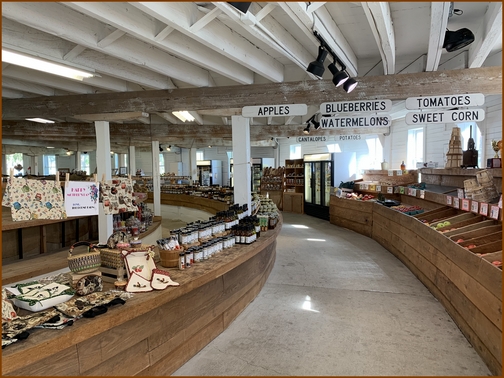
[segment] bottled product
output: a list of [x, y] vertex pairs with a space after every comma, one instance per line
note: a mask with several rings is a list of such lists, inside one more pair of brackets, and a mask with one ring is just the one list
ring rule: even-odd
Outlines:
[[400, 167], [400, 168], [403, 172], [406, 168], [404, 161], [405, 160], [403, 160]]
[[179, 268], [180, 270], [184, 270], [185, 268], [185, 254], [184, 252], [180, 252], [179, 255]]

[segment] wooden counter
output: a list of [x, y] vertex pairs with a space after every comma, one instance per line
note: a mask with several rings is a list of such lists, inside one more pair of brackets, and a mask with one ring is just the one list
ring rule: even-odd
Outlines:
[[276, 253], [276, 240], [282, 224], [281, 218], [276, 229], [261, 233], [261, 237], [253, 244], [246, 246], [239, 245], [214, 255], [210, 260], [196, 264], [188, 270], [167, 269], [175, 281], [180, 283], [180, 287], [170, 287], [165, 290], [136, 294], [121, 307], [111, 307], [108, 312], [93, 319], [79, 319], [73, 326], [60, 330], [32, 330], [29, 338], [9, 346], [2, 351], [2, 375], [66, 375], [70, 376], [85, 375], [140, 375], [145, 376], [170, 375], [224, 330], [257, 295], [263, 286], [273, 267]]
[[[182, 194], [175, 194], [161, 193], [161, 203], [165, 205], [187, 207], [205, 211], [214, 214], [218, 212], [228, 210], [230, 205], [224, 202], [207, 198], [199, 197], [190, 195]], [[149, 191], [147, 200], [145, 202], [149, 203], [153, 203], [153, 193]]]
[[[333, 197], [331, 201], [331, 223], [348, 228], [374, 239], [403, 262], [442, 304], [464, 334], [483, 359], [492, 373], [498, 375], [502, 375], [502, 272], [485, 259], [478, 256], [449, 239], [449, 235], [460, 231], [443, 234], [421, 223], [418, 219], [393, 210], [377, 203], [366, 203]], [[427, 209], [442, 205], [412, 197], [415, 203]], [[492, 227], [502, 229], [502, 223], [489, 220], [484, 222], [501, 225]], [[475, 225], [469, 225], [467, 229], [473, 229]], [[404, 202], [410, 204], [407, 197]]]

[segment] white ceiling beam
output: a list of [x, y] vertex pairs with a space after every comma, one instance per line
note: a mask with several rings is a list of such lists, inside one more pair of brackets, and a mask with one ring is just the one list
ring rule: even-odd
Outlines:
[[272, 121], [272, 118], [274, 117], [268, 117], [267, 120], [267, 125], [271, 125]]
[[22, 91], [4, 87], [2, 87], [2, 97], [7, 98], [19, 98], [34, 97], [38, 95], [36, 95], [27, 93]]
[[164, 112], [157, 112], [159, 113], [155, 113], [155, 114], [173, 124], [178, 124], [179, 122], [178, 118], [177, 118], [170, 113]]
[[121, 113], [111, 113], [89, 114], [74, 115], [73, 118], [81, 120], [90, 121], [101, 121], [116, 122], [123, 121], [142, 120], [142, 122], [142, 123], [146, 123], [143, 120], [149, 119], [149, 113], [143, 112], [125, 112]]
[[149, 113], [144, 113], [148, 115], [146, 117], [142, 117], [136, 118], [136, 120], [144, 124], [150, 124], [150, 118], [148, 114]]
[[[109, 56], [97, 51], [87, 49], [71, 60], [71, 64], [83, 68], [87, 68], [115, 78], [138, 84], [145, 89], [174, 89], [176, 87], [169, 78], [164, 75], [157, 73], [142, 67], [137, 66], [114, 57]], [[32, 55], [47, 59], [65, 65], [69, 63], [65, 60], [61, 59], [61, 55], [66, 51], [71, 51], [75, 49], [75, 44], [61, 39], [57, 36], [51, 35], [18, 23], [3, 17], [2, 20], [2, 45], [16, 51], [28, 53]]]
[[310, 13], [314, 12], [327, 3], [325, 2], [311, 2], [307, 9], [307, 12]]
[[95, 88], [84, 84], [82, 82], [53, 75], [43, 72], [12, 65], [12, 66], [2, 71], [2, 78], [9, 78], [27, 81], [49, 87], [56, 88], [75, 94], [85, 94], [96, 93]]
[[382, 58], [384, 71], [385, 75], [395, 73], [395, 38], [390, 9], [388, 2], [362, 2], [362, 7], [372, 31]]
[[286, 119], [285, 124], [286, 125], [292, 124], [293, 120], [294, 120], [295, 116], [290, 116]]
[[357, 67], [357, 57], [346, 40], [341, 31], [334, 22], [328, 11], [324, 7], [319, 9], [317, 14], [307, 12], [306, 7], [306, 3], [302, 2], [280, 2], [278, 4], [301, 30], [305, 33], [305, 35], [313, 41], [314, 45], [314, 50], [316, 56], [316, 48], [319, 44], [318, 39], [313, 34], [313, 29], [319, 33], [346, 67], [348, 72], [352, 76], [357, 76], [358, 72]]
[[259, 22], [265, 17], [274, 9], [275, 9], [277, 5], [273, 3], [268, 3], [263, 7], [262, 7], [260, 11], [258, 11], [255, 15], [256, 21]]
[[190, 27], [190, 31], [194, 33], [195, 33], [202, 29], [208, 24], [221, 14], [223, 12], [218, 8], [216, 7], [213, 9], [208, 13], [204, 15]]
[[200, 125], [203, 125], [204, 123], [203, 119], [198, 112], [194, 111], [189, 111], [189, 114], [193, 116], [195, 120], [196, 123]]
[[63, 56], [63, 59], [66, 60], [71, 61], [79, 55], [86, 49], [85, 47], [80, 45], [76, 45], [75, 47]]
[[[261, 22], [257, 22], [254, 15], [249, 11], [245, 16], [229, 4], [224, 2], [215, 2], [214, 5], [224, 12], [236, 23], [247, 30], [254, 36], [290, 60], [304, 70], [313, 59], [312, 55], [289, 33], [285, 29], [284, 27], [271, 17], [264, 17]], [[307, 73], [314, 79], [317, 79], [314, 75]]]
[[426, 66], [425, 71], [436, 71], [439, 65], [439, 63], [443, 50], [444, 39], [449, 15], [450, 2], [431, 2], [431, 12], [430, 31]]
[[493, 48], [496, 42], [502, 39], [502, 2], [490, 2], [484, 17], [483, 21], [475, 35], [475, 41], [469, 46], [469, 68], [481, 67]]
[[213, 22], [209, 24], [203, 29], [195, 33], [191, 32], [190, 28], [193, 23], [191, 16], [197, 9], [197, 4], [188, 2], [135, 2], [130, 4], [157, 19], [163, 22], [204, 45], [234, 61], [254, 72], [274, 82], [282, 82], [284, 78], [284, 66], [266, 53], [259, 49], [249, 41], [238, 34], [220, 22]]
[[104, 48], [108, 46], [127, 33], [123, 31], [118, 29], [117, 29], [99, 41], [97, 44], [99, 47]]
[[[2, 7], [3, 16], [31, 27], [53, 35], [59, 36], [74, 43], [90, 48], [129, 62], [138, 65], [198, 87], [209, 85], [207, 71], [155, 48], [151, 45], [129, 36], [124, 36], [113, 44], [104, 49], [97, 46], [99, 30], [102, 33], [110, 33], [113, 29], [109, 26], [62, 5], [58, 3], [16, 3], [12, 2]], [[62, 29], [66, 33], [61, 33]]]
[[158, 34], [155, 35], [154, 40], [154, 41], [159, 42], [163, 40], [171, 33], [175, 30], [175, 29], [169, 26], [166, 26], [165, 28], [161, 30]]
[[[127, 3], [93, 2], [77, 2], [75, 3], [64, 3], [69, 7], [117, 28], [144, 42], [159, 48], [205, 69], [209, 69], [242, 84], [251, 84], [253, 80], [253, 74], [250, 70], [223, 56], [217, 52], [185, 35], [178, 33], [168, 39], [156, 40], [155, 28], [159, 21]], [[208, 82], [203, 86], [211, 86]], [[187, 61], [181, 64], [187, 66]], [[188, 82], [182, 78], [177, 79]], [[206, 32], [201, 29], [201, 33]]]
[[228, 125], [228, 118], [226, 117], [221, 117], [222, 121], [224, 125]]
[[16, 79], [6, 77], [2, 77], [2, 87], [8, 88], [20, 91], [31, 93], [43, 96], [54, 96], [56, 91], [52, 88], [42, 85], [35, 84]]

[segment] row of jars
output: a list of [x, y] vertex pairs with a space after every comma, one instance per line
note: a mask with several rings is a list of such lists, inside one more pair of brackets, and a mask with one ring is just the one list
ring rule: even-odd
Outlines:
[[184, 228], [169, 231], [171, 236], [177, 236], [179, 243], [183, 245], [190, 244], [197, 242], [202, 239], [207, 239], [217, 234], [223, 233], [226, 229], [226, 223], [222, 221], [217, 221], [214, 220], [210, 221], [195, 223], [190, 223]]
[[199, 246], [191, 247], [184, 251], [179, 254], [179, 269], [183, 270], [189, 268], [194, 264], [207, 260], [213, 255], [225, 249], [232, 248], [235, 244], [235, 238], [232, 234], [231, 236], [220, 237], [211, 240]]

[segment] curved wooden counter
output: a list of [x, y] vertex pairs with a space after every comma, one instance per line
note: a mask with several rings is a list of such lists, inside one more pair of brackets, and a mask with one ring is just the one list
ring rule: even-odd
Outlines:
[[60, 330], [32, 330], [29, 338], [9, 346], [2, 351], [2, 375], [140, 375], [144, 376], [169, 375], [182, 365], [225, 329], [236, 317], [259, 293], [273, 267], [276, 253], [276, 240], [282, 224], [281, 220], [276, 229], [261, 233], [261, 237], [251, 245], [239, 245], [214, 255], [210, 260], [196, 264], [188, 270], [167, 269], [175, 281], [180, 283], [180, 287], [170, 287], [163, 291], [136, 294], [120, 308], [112, 307], [108, 312], [93, 319], [79, 319], [73, 326]]
[[[492, 373], [498, 375], [502, 375], [502, 272], [488, 262], [450, 240], [447, 236], [423, 224], [417, 219], [372, 202], [361, 202], [344, 199], [331, 196], [331, 223], [348, 228], [374, 239], [403, 262], [442, 304], [464, 334], [486, 363]], [[345, 218], [345, 209], [364, 207], [365, 213]], [[425, 200], [425, 204], [432, 208], [432, 204]]]
[[[224, 202], [207, 198], [199, 197], [191, 195], [181, 194], [175, 194], [161, 193], [161, 203], [165, 205], [187, 207], [205, 211], [215, 215], [218, 212], [227, 210], [230, 205]], [[148, 196], [147, 203], [152, 203], [153, 199], [153, 193], [149, 191]]]

